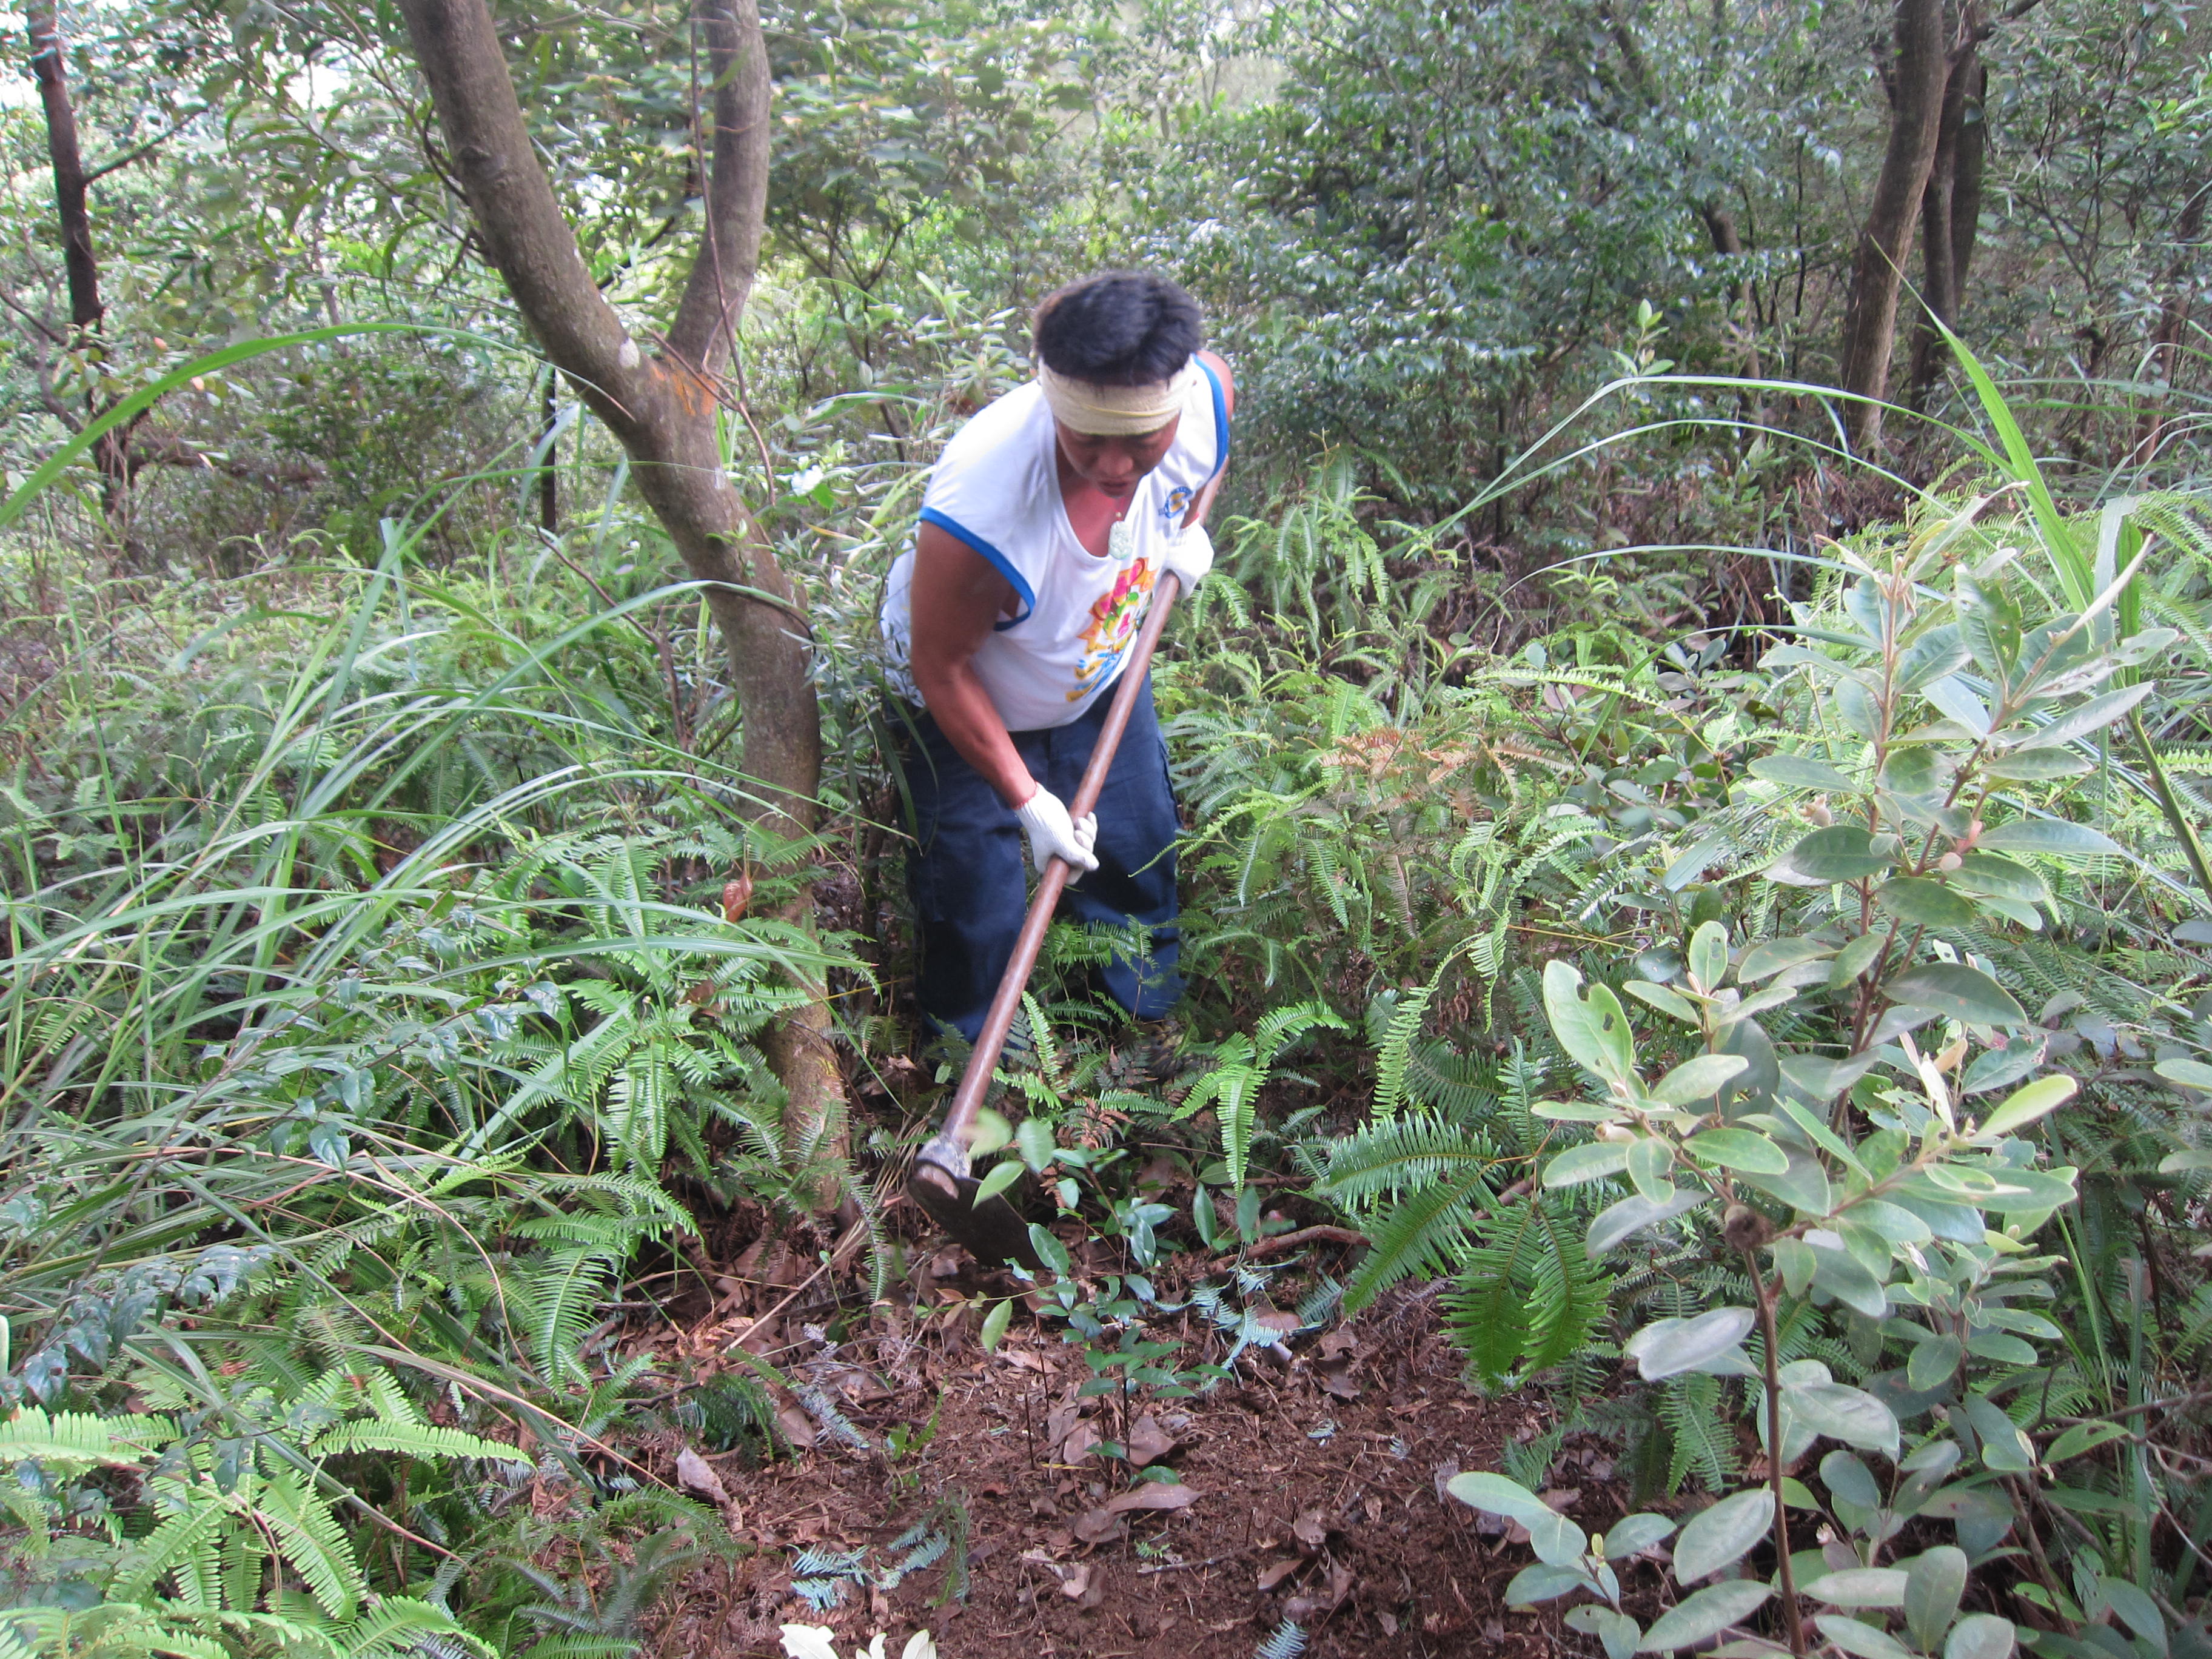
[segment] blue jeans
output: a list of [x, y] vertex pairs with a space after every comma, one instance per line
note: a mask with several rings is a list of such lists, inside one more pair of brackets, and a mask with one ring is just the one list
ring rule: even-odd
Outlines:
[[[1008, 962], [1029, 902], [1024, 838], [1015, 813], [953, 747], [926, 711], [909, 710], [914, 725], [902, 760], [914, 817], [915, 848], [908, 856], [908, 878], [920, 927], [917, 994], [926, 1019], [975, 1038]], [[1175, 846], [1179, 823], [1148, 678], [1139, 690], [1097, 807], [1098, 870], [1075, 875], [1059, 902], [1061, 918], [1120, 929], [1133, 922], [1150, 929], [1149, 961], [1118, 955], [1099, 971], [1104, 988], [1130, 1014], [1148, 1019], [1165, 1013], [1181, 996]], [[1110, 690], [1075, 721], [1060, 727], [1010, 734], [1031, 775], [1065, 802], [1072, 801], [1108, 710]]]

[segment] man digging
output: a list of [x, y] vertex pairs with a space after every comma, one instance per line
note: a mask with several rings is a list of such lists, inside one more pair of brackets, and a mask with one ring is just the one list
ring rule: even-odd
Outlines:
[[1146, 929], [1152, 948], [1141, 957], [1118, 953], [1101, 973], [1105, 989], [1135, 1018], [1158, 1018], [1180, 998], [1174, 841], [1179, 826], [1147, 675], [1094, 812], [1073, 822], [1066, 806], [1093, 750], [1115, 680], [1164, 570], [1193, 591], [1213, 560], [1204, 520], [1227, 459], [1234, 390], [1225, 362], [1204, 350], [1200, 309], [1180, 287], [1151, 272], [1103, 272], [1057, 290], [1038, 307], [1033, 338], [1039, 378], [994, 401], [962, 428], [930, 475], [916, 544], [891, 568], [881, 622], [891, 659], [918, 711], [903, 764], [917, 834], [908, 875], [920, 925], [918, 1000], [928, 1022], [975, 1040], [1024, 918], [1022, 842], [1039, 871], [1056, 854], [1074, 867], [1060, 912], [1084, 924]]

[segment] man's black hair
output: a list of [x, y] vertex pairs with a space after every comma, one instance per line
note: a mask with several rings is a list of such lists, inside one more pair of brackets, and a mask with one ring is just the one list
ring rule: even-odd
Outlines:
[[1157, 383], [1178, 373], [1204, 343], [1200, 307], [1184, 289], [1166, 277], [1150, 271], [1108, 271], [1087, 277], [1054, 292], [1040, 306], [1034, 330], [1036, 353], [1055, 373], [1099, 386], [1127, 386]]

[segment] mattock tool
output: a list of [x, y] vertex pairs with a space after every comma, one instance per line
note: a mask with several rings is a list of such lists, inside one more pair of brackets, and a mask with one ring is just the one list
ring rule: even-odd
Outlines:
[[[995, 1194], [978, 1206], [969, 1152], [988, 1088], [1056, 905], [1074, 866], [1055, 855], [1041, 872], [1027, 915], [945, 1118], [935, 1135], [919, 1151], [907, 1188], [908, 1195], [955, 1240], [985, 1264], [996, 1266], [1011, 1259], [1034, 1271], [1042, 1265], [1030, 1241], [1027, 1225], [1005, 1197]], [[1153, 599], [1123, 667], [1091, 758], [1068, 811], [1072, 821], [1093, 811], [1181, 581], [1164, 570], [1156, 581]]]

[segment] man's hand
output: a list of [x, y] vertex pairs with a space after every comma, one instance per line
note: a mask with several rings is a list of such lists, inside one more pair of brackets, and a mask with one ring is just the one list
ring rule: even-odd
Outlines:
[[1030, 799], [1016, 809], [1018, 819], [1026, 833], [1030, 856], [1036, 869], [1042, 873], [1050, 859], [1058, 855], [1079, 871], [1095, 871], [1099, 864], [1092, 851], [1097, 832], [1097, 815], [1091, 812], [1079, 822], [1072, 820], [1066, 806], [1054, 794], [1039, 786]]
[[1164, 569], [1178, 577], [1182, 596], [1187, 597], [1195, 591], [1213, 564], [1214, 554], [1209, 534], [1201, 523], [1187, 526], [1170, 544], [1162, 562]]

